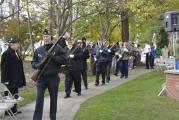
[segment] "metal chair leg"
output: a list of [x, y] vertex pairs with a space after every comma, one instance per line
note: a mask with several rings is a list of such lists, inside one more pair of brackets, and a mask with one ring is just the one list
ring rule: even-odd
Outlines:
[[13, 112], [11, 111], [13, 110], [8, 110], [10, 111], [7, 111], [9, 115], [12, 120], [17, 120], [17, 119]]

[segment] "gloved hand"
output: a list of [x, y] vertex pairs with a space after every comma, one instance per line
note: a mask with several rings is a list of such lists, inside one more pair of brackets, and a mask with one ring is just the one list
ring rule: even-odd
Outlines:
[[128, 52], [128, 49], [126, 48], [124, 48], [124, 52]]
[[108, 49], [108, 52], [111, 53], [111, 51], [112, 50]]
[[69, 56], [70, 58], [74, 58], [74, 54], [70, 54]]
[[99, 50], [100, 53], [104, 52], [102, 51], [104, 50]]
[[36, 67], [34, 68], [41, 69], [42, 68], [42, 64], [38, 63], [34, 65]]
[[97, 61], [97, 58], [94, 58], [94, 61]]
[[115, 55], [119, 55], [120, 54], [116, 52]]
[[47, 56], [48, 58], [54, 56], [51, 54], [46, 54], [46, 58]]
[[3, 84], [8, 85], [9, 85], [9, 82], [6, 82]]

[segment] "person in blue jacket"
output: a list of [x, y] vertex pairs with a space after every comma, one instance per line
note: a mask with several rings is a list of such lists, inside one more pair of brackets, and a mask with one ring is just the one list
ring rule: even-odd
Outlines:
[[95, 85], [98, 86], [99, 86], [99, 77], [101, 73], [102, 75], [102, 85], [106, 85], [105, 84], [106, 70], [108, 58], [108, 49], [105, 44], [106, 42], [107, 41], [102, 41], [97, 45], [95, 46], [96, 56], [95, 54], [96, 68], [96, 80]]
[[153, 43], [151, 46], [150, 59], [150, 66], [152, 70], [154, 67], [154, 62], [156, 55], [156, 50], [154, 46], [153, 47]]

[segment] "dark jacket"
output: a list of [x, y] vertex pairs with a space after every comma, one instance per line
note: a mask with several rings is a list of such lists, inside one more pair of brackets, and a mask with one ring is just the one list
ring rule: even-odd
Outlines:
[[90, 56], [89, 53], [88, 49], [85, 47], [86, 48], [82, 48], [83, 52], [82, 63], [82, 70], [87, 70], [87, 58], [88, 60]]
[[[83, 52], [81, 48], [79, 47], [73, 47], [70, 51], [67, 47], [67, 57], [66, 55], [67, 59], [66, 66], [67, 66], [67, 70], [74, 71], [81, 71], [83, 67], [82, 64]], [[69, 55], [72, 54], [74, 55], [74, 58], [69, 58]]]
[[[114, 48], [112, 48], [108, 47], [108, 62], [112, 62], [114, 55], [115, 57], [115, 52]], [[110, 50], [110, 51], [109, 52], [109, 50]]]
[[22, 87], [26, 85], [26, 83], [23, 67], [23, 63], [20, 57], [16, 57], [18, 56], [16, 55], [14, 50], [10, 48], [8, 48], [3, 54], [1, 60], [1, 81], [2, 83], [9, 82], [9, 85], [6, 85], [10, 88], [18, 88]]
[[[43, 73], [43, 76], [53, 76], [58, 75], [58, 74], [60, 71], [61, 65], [65, 64], [66, 58], [66, 53], [62, 47], [59, 47], [59, 48], [55, 56], [53, 56], [51, 61], [50, 62], [47, 66]], [[36, 65], [37, 64], [46, 56], [47, 52], [52, 46], [54, 44], [48, 44], [50, 45], [45, 45], [40, 47], [36, 50], [34, 54], [33, 61], [31, 63], [33, 68], [35, 69], [39, 69], [41, 68], [37, 68]]]
[[[108, 61], [108, 48], [107, 47], [99, 48], [98, 44], [97, 46], [96, 44], [95, 51], [96, 55], [95, 56], [97, 59], [97, 63], [104, 63]], [[102, 50], [102, 53], [101, 53], [98, 51]]]

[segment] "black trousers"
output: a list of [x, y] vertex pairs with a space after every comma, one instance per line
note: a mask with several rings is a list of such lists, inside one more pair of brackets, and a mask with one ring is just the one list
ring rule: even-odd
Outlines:
[[66, 75], [65, 85], [65, 89], [66, 95], [70, 95], [71, 93], [71, 91], [73, 83], [74, 81], [75, 90], [77, 93], [81, 93], [81, 72], [79, 71], [73, 71], [67, 70], [69, 71], [66, 71], [65, 77]]
[[107, 62], [102, 62], [104, 63], [97, 63], [96, 66], [96, 84], [99, 84], [99, 77], [101, 73], [102, 75], [102, 83], [105, 83], [106, 72]]
[[150, 66], [152, 70], [154, 67], [154, 57], [151, 56], [150, 59]]
[[146, 55], [146, 69], [149, 69], [150, 60], [150, 56], [148, 52]]
[[154, 57], [152, 57], [152, 55], [148, 53], [146, 55], [146, 69], [149, 69], [149, 66], [152, 70], [154, 66]]
[[92, 74], [95, 75], [96, 75], [96, 62], [95, 62], [92, 70]]
[[121, 66], [121, 76], [129, 77], [128, 76], [128, 60], [122, 60], [121, 63], [122, 61]]
[[85, 69], [81, 71], [81, 73], [83, 81], [85, 87], [88, 87], [87, 74], [87, 70]]
[[121, 60], [118, 60], [116, 64], [115, 75], [118, 75], [119, 71], [121, 72]]
[[[17, 94], [18, 94], [18, 88], [12, 88], [8, 87], [9, 90], [13, 96]], [[17, 112], [17, 104], [14, 104], [14, 105], [11, 109], [13, 113]]]
[[111, 71], [112, 62], [107, 62], [106, 73], [106, 81], [109, 82], [110, 81], [110, 77]]
[[57, 76], [43, 77], [39, 80], [37, 82], [37, 94], [35, 110], [33, 118], [33, 120], [42, 120], [43, 111], [44, 101], [44, 94], [46, 89], [48, 89], [50, 96], [50, 120], [56, 120], [57, 105], [58, 89], [59, 84], [60, 80], [58, 76], [59, 75], [55, 75]]

